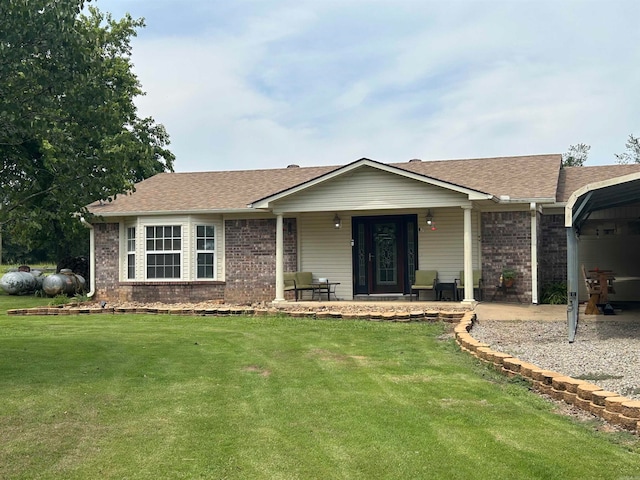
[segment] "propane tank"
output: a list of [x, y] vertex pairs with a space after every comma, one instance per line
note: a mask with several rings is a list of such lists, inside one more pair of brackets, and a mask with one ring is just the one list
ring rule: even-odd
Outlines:
[[83, 291], [86, 282], [82, 276], [75, 274], [70, 269], [63, 269], [58, 273], [46, 277], [43, 282], [42, 288], [47, 295], [54, 296], [63, 294], [66, 295], [74, 295]]
[[5, 273], [0, 280], [0, 287], [7, 293], [11, 295], [23, 295], [35, 291], [37, 287], [37, 282], [35, 277], [30, 272], [20, 271], [14, 271]]

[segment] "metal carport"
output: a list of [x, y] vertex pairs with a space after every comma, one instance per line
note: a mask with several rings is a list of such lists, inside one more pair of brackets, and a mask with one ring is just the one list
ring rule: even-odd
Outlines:
[[581, 228], [593, 212], [640, 202], [640, 172], [626, 175], [588, 184], [573, 192], [569, 198], [565, 207], [565, 222], [567, 241], [567, 292], [568, 296], [567, 313], [567, 322], [569, 342], [574, 342], [578, 323], [579, 301], [578, 295], [580, 286], [579, 275], [579, 240]]

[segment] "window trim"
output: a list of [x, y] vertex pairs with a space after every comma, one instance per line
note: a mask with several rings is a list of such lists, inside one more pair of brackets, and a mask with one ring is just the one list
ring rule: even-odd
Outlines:
[[[217, 247], [218, 243], [217, 236], [217, 229], [214, 223], [195, 222], [193, 231], [194, 235], [193, 248], [193, 256], [194, 272], [193, 279], [196, 281], [210, 281], [217, 280], [218, 276], [217, 267]], [[199, 266], [198, 259], [200, 254], [213, 254], [212, 269], [213, 277], [199, 277]], [[207, 239], [213, 239], [213, 249], [198, 249], [198, 242], [204, 238], [205, 243], [205, 247]], [[206, 233], [206, 228], [209, 227], [213, 229], [213, 237], [208, 237]], [[201, 226], [205, 228], [205, 235], [202, 237], [198, 235], [198, 230]]]
[[[136, 249], [137, 241], [136, 234], [137, 232], [136, 225], [126, 225], [125, 228], [126, 260], [125, 277], [126, 279], [135, 281], [137, 276], [136, 261]], [[130, 262], [132, 258], [134, 262]]]
[[[184, 224], [176, 222], [168, 222], [170, 223], [148, 224], [144, 224], [144, 242], [143, 246], [144, 256], [144, 281], [157, 281], [161, 282], [168, 281], [181, 281], [184, 277], [183, 259], [185, 242], [184, 239]], [[173, 269], [177, 266], [179, 272], [179, 276], [165, 277], [149, 277], [149, 255], [178, 255], [178, 260], [177, 264], [172, 265]], [[162, 242], [164, 245], [167, 241], [171, 242], [171, 249], [165, 249], [163, 244], [161, 250], [152, 250], [148, 249], [149, 242], [154, 242], [154, 247], [158, 246], [157, 242]], [[174, 250], [174, 243], [178, 239], [180, 243], [180, 250]], [[171, 228], [171, 236], [166, 238], [165, 234], [166, 228]], [[162, 229], [163, 237], [156, 237], [157, 229]], [[149, 229], [153, 229], [154, 233], [154, 238], [148, 238]], [[180, 229], [180, 237], [175, 237], [175, 227]]]
[[[224, 226], [225, 220], [222, 215], [194, 215], [144, 215], [120, 219], [119, 240], [119, 282], [131, 285], [138, 285], [160, 283], [167, 283], [174, 284], [178, 282], [186, 283], [224, 282]], [[181, 230], [181, 252], [175, 251], [180, 254], [180, 278], [147, 278], [148, 263], [147, 253], [171, 253], [167, 251], [147, 251], [146, 227], [168, 227], [179, 226]], [[197, 228], [200, 224], [213, 228], [214, 249], [205, 253], [213, 253], [213, 278], [198, 278], [197, 262], [198, 258], [197, 241]], [[127, 233], [129, 227], [135, 227], [135, 252], [128, 252]], [[135, 253], [135, 278], [128, 278], [128, 253]]]

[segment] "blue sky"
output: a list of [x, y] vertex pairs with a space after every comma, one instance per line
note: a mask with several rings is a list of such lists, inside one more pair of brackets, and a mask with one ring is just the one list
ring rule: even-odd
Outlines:
[[499, 1], [469, 0], [97, 0], [92, 3], [119, 18], [127, 11], [135, 18], [144, 17], [147, 25], [133, 42], [133, 63], [147, 96], [138, 99], [139, 113], [166, 125], [176, 157], [175, 171], [227, 170], [344, 164], [365, 157], [384, 162], [400, 162], [415, 158], [430, 160], [555, 153], [564, 153], [570, 144], [586, 143], [592, 146], [588, 165], [613, 164], [629, 134], [640, 135], [640, 27], [640, 3], [636, 0], [521, 0]]

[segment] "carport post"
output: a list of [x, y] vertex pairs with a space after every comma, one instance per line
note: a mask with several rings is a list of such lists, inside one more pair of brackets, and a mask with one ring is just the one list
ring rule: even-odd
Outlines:
[[574, 342], [576, 334], [578, 322], [578, 311], [579, 307], [578, 298], [578, 287], [579, 283], [578, 274], [579, 270], [578, 263], [578, 238], [573, 227], [566, 227], [567, 237], [567, 317], [568, 339], [570, 343]]

